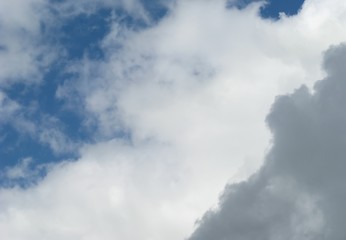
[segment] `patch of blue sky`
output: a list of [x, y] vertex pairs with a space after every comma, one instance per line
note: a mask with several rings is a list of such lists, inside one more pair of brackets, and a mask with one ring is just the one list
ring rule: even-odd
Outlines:
[[101, 48], [99, 43], [110, 30], [111, 16], [113, 9], [101, 9], [96, 13], [91, 15], [83, 14], [77, 16], [64, 22], [59, 32], [60, 38], [59, 36], [58, 42], [63, 46], [67, 53], [67, 60], [79, 59], [87, 55], [88, 58], [97, 59], [103, 58], [103, 52]]
[[34, 175], [25, 176], [16, 178], [10, 178], [5, 174], [5, 170], [1, 175], [0, 173], [0, 184], [1, 188], [9, 188], [18, 187], [18, 186], [23, 189], [26, 189], [36, 184], [41, 180], [47, 175], [48, 170], [49, 169], [45, 168], [40, 169], [37, 165], [33, 165], [32, 167], [31, 165], [32, 171], [35, 171]]
[[33, 139], [31, 135], [25, 134], [22, 133], [9, 124], [7, 124], [1, 127], [1, 137], [0, 160], [0, 169], [3, 169], [8, 166], [12, 166], [16, 165], [18, 161], [28, 157], [35, 159], [35, 163], [40, 164], [38, 163], [48, 162], [56, 160], [56, 157], [47, 146]]
[[44, 163], [40, 164], [34, 163], [32, 158], [24, 158], [17, 162], [15, 166], [11, 166], [9, 167], [5, 165], [0, 173], [0, 188], [10, 188], [18, 186], [22, 188], [27, 188], [37, 183], [46, 176], [50, 168], [50, 164]]
[[166, 7], [164, 3], [165, 2], [167, 3], [173, 1], [171, 0], [141, 0], [141, 2], [146, 11], [149, 15], [150, 18], [155, 22], [159, 21], [161, 19], [168, 13], [168, 9]]
[[272, 18], [277, 19], [279, 18], [279, 14], [282, 12], [288, 16], [292, 16], [297, 14], [301, 8], [304, 2], [304, 0], [291, 0], [287, 1], [279, 0], [272, 0], [266, 5], [261, 9], [261, 16], [265, 18]]
[[239, 0], [237, 1], [230, 1], [230, 2], [229, 6], [233, 6], [237, 7], [241, 9], [245, 7], [249, 4], [255, 2], [260, 2], [258, 1], [266, 2], [260, 10], [260, 14], [262, 18], [268, 19], [272, 19], [276, 20], [280, 18], [280, 14], [283, 13], [288, 16], [292, 16], [297, 14], [301, 8], [304, 2], [304, 0], [270, 0], [266, 1], [260, 0]]
[[[45, 116], [51, 116], [57, 119], [62, 127], [64, 133], [71, 141], [78, 142], [87, 142], [92, 141], [98, 126], [89, 125], [86, 127], [83, 123], [84, 120], [82, 111], [66, 108], [64, 101], [56, 97], [56, 92], [59, 86], [66, 81], [72, 81], [79, 76], [73, 76], [69, 73], [66, 73], [65, 68], [73, 61], [77, 61], [85, 57], [95, 60], [102, 60], [105, 54], [99, 44], [105, 36], [109, 33], [112, 21], [116, 20], [121, 25], [133, 29], [139, 29], [148, 27], [148, 23], [143, 20], [133, 18], [121, 9], [99, 9], [99, 10], [93, 14], [82, 14], [66, 19], [61, 23], [54, 27], [54, 38], [50, 34], [52, 26], [48, 26], [42, 23], [41, 28], [42, 34], [52, 46], [59, 46], [64, 52], [61, 57], [52, 63], [44, 74], [42, 83], [38, 85], [27, 85], [22, 82], [16, 83], [2, 90], [13, 100], [19, 103], [26, 112], [22, 113], [28, 120], [38, 125], [42, 125], [42, 118]], [[33, 164], [39, 165], [43, 163], [59, 161], [63, 159], [78, 157], [76, 153], [72, 153], [66, 152], [57, 154], [47, 144], [43, 144], [37, 138], [14, 127], [10, 123], [0, 127], [1, 144], [0, 153], [0, 169], [15, 165], [22, 159], [29, 157], [33, 159]], [[161, 3], [153, 1], [142, 1], [143, 5], [154, 22], [158, 21], [168, 12]], [[130, 139], [130, 134], [125, 129], [120, 131], [115, 135], [120, 138]]]
[[[109, 32], [111, 23], [115, 20], [122, 26], [136, 30], [142, 29], [148, 27], [148, 23], [144, 19], [136, 18], [128, 14], [123, 9], [115, 9], [103, 8], [93, 14], [81, 14], [71, 19], [68, 19], [62, 26], [60, 30], [61, 36], [58, 43], [62, 44], [67, 51], [68, 57], [70, 60], [79, 59], [86, 56], [91, 59], [101, 59], [104, 57], [102, 49], [99, 44], [107, 33]], [[167, 9], [161, 4], [155, 1], [142, 1], [143, 5], [151, 20], [155, 22], [160, 20], [167, 13]]]
[[[12, 99], [17, 102], [26, 109], [31, 109], [31, 105], [36, 105], [34, 113], [24, 113], [29, 120], [40, 125], [40, 119], [44, 115], [53, 116], [59, 120], [63, 126], [66, 136], [73, 141], [87, 141], [89, 132], [82, 129], [82, 117], [78, 111], [72, 111], [65, 108], [62, 100], [56, 98], [56, 91], [59, 85], [65, 81], [66, 77], [64, 70], [66, 66], [70, 61], [82, 58], [84, 54], [93, 57], [101, 58], [103, 55], [97, 44], [109, 31], [109, 25], [105, 20], [110, 13], [110, 10], [103, 10], [93, 15], [87, 16], [76, 16], [76, 18], [67, 20], [60, 28], [58, 36], [62, 36], [57, 38], [57, 42], [67, 53], [65, 57], [57, 60], [49, 67], [49, 71], [47, 71], [41, 84], [37, 85], [27, 85], [22, 82], [11, 85], [2, 90]], [[1, 143], [0, 156], [0, 167], [15, 165], [19, 160], [28, 157], [32, 157], [35, 163], [39, 164], [43, 162], [58, 161], [62, 159], [74, 157], [76, 154], [57, 154], [53, 152], [48, 145], [40, 143], [37, 139], [14, 128], [9, 123], [1, 128], [1, 136], [4, 136]], [[45, 27], [41, 27], [43, 32]]]

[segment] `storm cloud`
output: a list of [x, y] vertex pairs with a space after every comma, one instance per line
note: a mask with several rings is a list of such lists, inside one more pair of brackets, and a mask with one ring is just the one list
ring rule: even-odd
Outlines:
[[344, 206], [346, 198], [345, 182], [346, 150], [346, 111], [344, 106], [346, 101], [346, 71], [344, 65], [346, 61], [346, 45], [333, 46], [325, 53], [324, 62], [324, 68], [327, 74], [326, 78], [317, 82], [311, 91], [304, 85], [291, 94], [277, 97], [267, 118], [267, 122], [273, 135], [272, 146], [261, 169], [248, 180], [244, 182], [227, 186], [220, 200], [219, 209], [208, 211], [200, 221], [198, 227], [189, 240], [223, 240], [230, 239], [237, 240], [256, 239], [260, 240], [271, 239], [304, 239], [308, 240], [331, 239], [345, 239], [346, 233], [344, 226], [346, 219], [346, 211]]

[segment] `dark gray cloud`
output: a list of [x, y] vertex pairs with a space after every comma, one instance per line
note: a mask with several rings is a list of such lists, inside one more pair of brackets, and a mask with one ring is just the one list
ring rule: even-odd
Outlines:
[[325, 54], [324, 65], [327, 75], [325, 79], [317, 82], [312, 93], [304, 85], [292, 94], [278, 97], [272, 107], [271, 113], [267, 116], [267, 121], [273, 135], [273, 145], [262, 168], [247, 181], [238, 184], [227, 186], [220, 200], [219, 208], [206, 213], [200, 221], [196, 231], [191, 235], [190, 240], [284, 240], [288, 239], [313, 240], [327, 239], [340, 240], [346, 238], [346, 229], [343, 225], [346, 221], [346, 210], [345, 206], [346, 198], [346, 176], [345, 172], [346, 164], [346, 70], [344, 66], [346, 62], [346, 45], [331, 47]]

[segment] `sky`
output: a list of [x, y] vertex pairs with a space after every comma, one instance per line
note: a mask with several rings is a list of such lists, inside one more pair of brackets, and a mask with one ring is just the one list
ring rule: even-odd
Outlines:
[[0, 238], [6, 240], [69, 239], [94, 240], [133, 239], [152, 240], [293, 240], [345, 239], [345, 176], [346, 113], [344, 109], [346, 97], [345, 67], [346, 57], [346, 4], [341, 0], [293, 0], [289, 1], [227, 0], [14, 0], [0, 2]]

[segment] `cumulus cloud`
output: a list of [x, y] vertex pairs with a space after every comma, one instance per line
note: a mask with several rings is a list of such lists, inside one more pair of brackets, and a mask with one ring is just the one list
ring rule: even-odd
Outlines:
[[[199, 109], [207, 111], [208, 105], [216, 111], [223, 105], [224, 109], [219, 111], [226, 116], [228, 112], [235, 111], [227, 118], [235, 118], [243, 114], [237, 103], [242, 102], [254, 112], [261, 113], [263, 119], [275, 94], [292, 90], [297, 84], [303, 82], [311, 85], [324, 74], [320, 71], [321, 52], [331, 44], [339, 43], [345, 38], [338, 23], [343, 21], [343, 13], [336, 12], [336, 21], [330, 20], [334, 10], [325, 13], [325, 8], [329, 9], [324, 2], [308, 1], [300, 16], [288, 18], [285, 17], [276, 23], [260, 19], [257, 14], [259, 5], [255, 4], [241, 11], [234, 9], [226, 9], [223, 1], [192, 1], [178, 3], [169, 15], [156, 26], [139, 32], [133, 32], [115, 23], [112, 31], [103, 42], [103, 47], [107, 57], [106, 61], [93, 61], [85, 58], [74, 70], [80, 74], [80, 82], [75, 86], [68, 85], [61, 86], [58, 92], [60, 97], [73, 96], [70, 91], [82, 97], [86, 110], [95, 116], [105, 135], [128, 126], [139, 138], [154, 135], [165, 140], [169, 140], [187, 132], [183, 128], [189, 124], [171, 124], [172, 117], [168, 112], [175, 112], [174, 106], [180, 113], [174, 115], [193, 117], [187, 109]], [[214, 114], [202, 113], [207, 120], [206, 116]], [[251, 103], [256, 100], [258, 107]], [[155, 121], [156, 117], [163, 121]], [[338, 1], [334, 5], [341, 5]], [[329, 34], [332, 30], [336, 34]], [[166, 126], [159, 127], [166, 122]], [[244, 68], [252, 71], [243, 71]], [[230, 123], [231, 119], [224, 120]], [[175, 127], [181, 128], [178, 132]], [[290, 29], [295, 29], [294, 34]], [[204, 104], [204, 100], [209, 104]]]
[[[159, 22], [141, 30], [126, 29], [115, 20], [110, 32], [101, 43], [106, 58], [99, 60], [84, 59], [71, 65], [68, 70], [78, 74], [80, 78], [62, 83], [56, 96], [70, 102], [72, 109], [84, 109], [85, 124], [89, 124], [98, 129], [95, 144], [85, 145], [80, 150], [80, 159], [53, 165], [46, 177], [36, 185], [26, 189], [14, 188], [0, 189], [0, 231], [5, 239], [124, 239], [182, 239], [192, 233], [194, 220], [217, 201], [217, 195], [227, 181], [236, 182], [245, 179], [260, 166], [270, 139], [264, 120], [275, 96], [292, 90], [303, 82], [310, 86], [327, 74], [320, 69], [322, 53], [329, 45], [344, 41], [346, 34], [343, 30], [346, 9], [342, 0], [307, 0], [298, 16], [282, 18], [276, 22], [261, 19], [258, 14], [260, 3], [253, 4], [244, 9], [227, 9], [224, 1], [178, 1], [171, 6], [169, 14]], [[274, 106], [268, 121], [274, 134], [274, 146], [264, 168], [247, 182], [229, 186], [222, 198], [219, 211], [208, 213], [191, 239], [228, 239], [229, 234], [239, 239], [260, 238], [285, 239], [289, 236], [308, 239], [318, 236], [328, 221], [325, 209], [333, 210], [316, 186], [311, 192], [313, 183], [305, 184], [304, 173], [310, 170], [309, 165], [290, 165], [290, 160], [274, 161], [278, 157], [278, 146], [286, 146], [288, 135], [276, 133], [279, 129], [293, 135], [295, 130], [302, 133], [309, 130], [302, 127], [295, 106], [305, 106], [301, 113], [323, 115], [310, 108], [323, 90], [317, 88], [313, 96], [304, 87], [291, 96], [281, 98]], [[326, 60], [329, 77], [333, 75], [332, 66], [332, 60]], [[41, 135], [43, 140], [51, 140], [54, 148], [54, 140], [49, 133]], [[296, 129], [284, 129], [290, 121], [296, 121]], [[310, 136], [308, 132], [293, 144], [301, 143]], [[292, 113], [287, 117], [280, 117], [291, 107]], [[245, 224], [253, 227], [249, 232]], [[66, 141], [57, 137], [59, 143]], [[296, 151], [297, 156], [305, 153]], [[286, 136], [279, 140], [277, 136]], [[327, 204], [321, 209], [321, 203]]]
[[229, 185], [223, 194], [218, 211], [209, 211], [202, 219], [198, 228], [190, 239], [280, 239], [342, 239], [346, 236], [346, 232], [343, 225], [345, 218], [344, 204], [345, 198], [345, 191], [343, 186], [345, 161], [345, 123], [346, 117], [343, 105], [345, 101], [346, 93], [345, 71], [343, 65], [346, 59], [346, 45], [337, 46], [326, 51], [324, 65], [327, 75], [324, 80], [317, 82], [312, 93], [304, 86], [298, 89], [292, 94], [278, 97], [267, 120], [273, 135], [273, 146], [262, 169], [247, 181], [236, 185]]
[[[70, 69], [79, 73], [80, 78], [77, 83], [61, 85], [58, 95], [71, 97], [78, 96], [86, 111], [85, 118], [98, 127], [100, 139], [109, 139], [126, 133], [134, 144], [152, 140], [174, 146], [184, 157], [176, 160], [186, 166], [196, 187], [200, 189], [200, 183], [210, 184], [209, 191], [203, 192], [204, 206], [212, 204], [217, 193], [228, 180], [245, 178], [261, 164], [270, 138], [264, 122], [265, 117], [275, 96], [292, 90], [303, 82], [310, 86], [325, 74], [320, 68], [322, 52], [331, 44], [338, 43], [346, 38], [338, 23], [344, 22], [345, 10], [341, 1], [328, 2], [311, 0], [306, 2], [300, 14], [294, 17], [284, 17], [276, 22], [261, 19], [258, 15], [259, 3], [253, 4], [242, 10], [236, 9], [226, 9], [224, 1], [178, 1], [167, 16], [154, 26], [140, 31], [127, 29], [115, 22], [111, 32], [104, 40], [102, 44], [107, 59], [101, 61], [85, 59]], [[211, 176], [206, 183], [205, 176]]]

